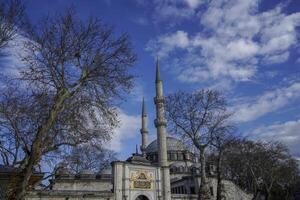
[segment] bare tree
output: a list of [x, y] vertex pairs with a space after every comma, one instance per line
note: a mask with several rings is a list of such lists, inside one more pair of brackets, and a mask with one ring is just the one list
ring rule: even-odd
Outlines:
[[[68, 174], [74, 174], [72, 175], [78, 174], [85, 170], [88, 170], [93, 173], [101, 174], [103, 170], [109, 170], [111, 167], [111, 162], [117, 159], [116, 157], [117, 153], [113, 151], [105, 148], [100, 144], [96, 144], [86, 143], [84, 144], [80, 144], [70, 150], [72, 151], [64, 151], [59, 153], [55, 152], [55, 153], [51, 152], [43, 157], [43, 161], [38, 165], [48, 166], [45, 168], [50, 168], [50, 171], [43, 171], [44, 177], [39, 181], [39, 185], [42, 190], [47, 190], [51, 188], [56, 181], [49, 181], [49, 180], [57, 178], [63, 174], [67, 173]], [[47, 181], [49, 184], [42, 184]]]
[[268, 200], [276, 199], [275, 197], [280, 195], [282, 199], [290, 199], [290, 195], [289, 191], [295, 183], [299, 173], [298, 168], [297, 161], [291, 157], [286, 147], [278, 142], [257, 142], [242, 140], [231, 146], [231, 150], [226, 153], [225, 163], [226, 161], [227, 178], [231, 180], [246, 190], [253, 193], [254, 195], [253, 199], [259, 199], [263, 195]]
[[223, 131], [225, 123], [230, 115], [226, 112], [225, 101], [221, 94], [219, 92], [211, 90], [201, 90], [194, 93], [178, 92], [174, 94], [167, 96], [166, 101], [166, 116], [168, 120], [170, 132], [178, 135], [185, 140], [186, 140], [199, 150], [200, 154], [201, 170], [201, 185], [199, 191], [199, 199], [210, 199], [210, 192], [205, 172], [206, 166], [205, 150], [211, 143], [214, 135], [221, 131]]
[[[225, 120], [224, 119], [223, 123], [217, 131], [216, 130], [212, 136], [212, 140], [211, 143], [213, 148], [213, 152], [217, 155], [213, 156], [214, 157], [214, 161], [216, 165], [217, 181], [217, 200], [222, 200], [223, 186], [222, 182], [223, 178], [223, 174], [225, 173], [224, 166], [223, 162], [226, 157], [226, 153], [230, 148], [233, 145], [238, 141], [239, 141], [239, 137], [235, 134], [235, 127]], [[225, 117], [228, 119], [227, 115]], [[224, 122], [225, 122], [227, 123], [225, 125]]]
[[33, 170], [37, 167], [45, 155], [66, 149], [66, 147], [75, 147], [80, 144], [92, 141], [101, 141], [109, 139], [112, 130], [118, 123], [115, 106], [116, 100], [121, 98], [123, 93], [132, 87], [132, 77], [127, 71], [135, 61], [135, 56], [132, 52], [128, 36], [124, 34], [117, 37], [111, 28], [94, 18], [83, 21], [79, 20], [71, 9], [64, 14], [46, 18], [38, 26], [30, 28], [25, 46], [26, 54], [23, 58], [26, 68], [22, 71], [20, 79], [8, 84], [7, 88], [1, 91], [0, 102], [0, 118], [1, 134], [6, 138], [0, 143], [3, 163], [13, 165], [21, 169], [20, 179], [10, 190], [11, 199], [23, 199]]
[[[288, 150], [285, 146], [280, 143], [276, 142], [269, 142], [263, 144], [263, 151], [260, 155], [259, 165], [257, 167], [257, 173], [260, 177], [262, 190], [265, 195], [267, 200], [273, 200], [273, 190], [276, 185], [283, 185], [289, 182], [293, 182], [296, 177], [297, 173], [295, 174], [297, 167], [295, 160], [289, 155]], [[283, 189], [285, 188], [280, 188]]]
[[18, 29], [23, 25], [24, 21], [24, 6], [21, 0], [1, 0], [0, 3], [0, 50], [7, 46], [9, 41], [13, 40], [18, 32]]
[[103, 170], [104, 169], [109, 168], [112, 161], [117, 159], [116, 158], [116, 154], [113, 150], [106, 149], [101, 146], [97, 145], [84, 144], [77, 147], [73, 149], [72, 150], [70, 154], [64, 156], [62, 162], [58, 164], [58, 166], [63, 167], [69, 170], [70, 172], [75, 173], [79, 173], [80, 171], [88, 169], [94, 172], [99, 172]]

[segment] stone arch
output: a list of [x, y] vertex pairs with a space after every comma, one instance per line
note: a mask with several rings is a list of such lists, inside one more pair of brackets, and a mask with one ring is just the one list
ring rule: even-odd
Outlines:
[[149, 194], [142, 193], [138, 193], [137, 196], [136, 194], [132, 200], [152, 200], [152, 199]]
[[143, 195], [140, 195], [136, 197], [135, 200], [150, 200], [147, 196]]

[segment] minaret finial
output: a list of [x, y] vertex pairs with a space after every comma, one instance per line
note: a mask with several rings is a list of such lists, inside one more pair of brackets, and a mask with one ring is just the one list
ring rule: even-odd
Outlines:
[[156, 64], [156, 82], [161, 81], [160, 72], [159, 60], [157, 57]]

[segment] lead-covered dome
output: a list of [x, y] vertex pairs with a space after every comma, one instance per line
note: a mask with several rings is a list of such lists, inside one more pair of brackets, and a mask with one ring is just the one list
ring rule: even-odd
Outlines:
[[[171, 137], [167, 137], [167, 150], [170, 151], [186, 151], [187, 149], [187, 147], [179, 140], [175, 138]], [[150, 153], [157, 152], [158, 150], [157, 140], [155, 140], [149, 144], [146, 149], [146, 153]]]

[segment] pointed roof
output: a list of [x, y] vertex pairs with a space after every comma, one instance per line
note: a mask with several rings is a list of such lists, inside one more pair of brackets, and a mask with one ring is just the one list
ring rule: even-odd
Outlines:
[[147, 116], [147, 112], [145, 104], [144, 98], [143, 96], [142, 105], [142, 117], [145, 116]]
[[161, 81], [160, 72], [160, 70], [159, 61], [157, 57], [156, 66], [156, 82], [157, 82]]

